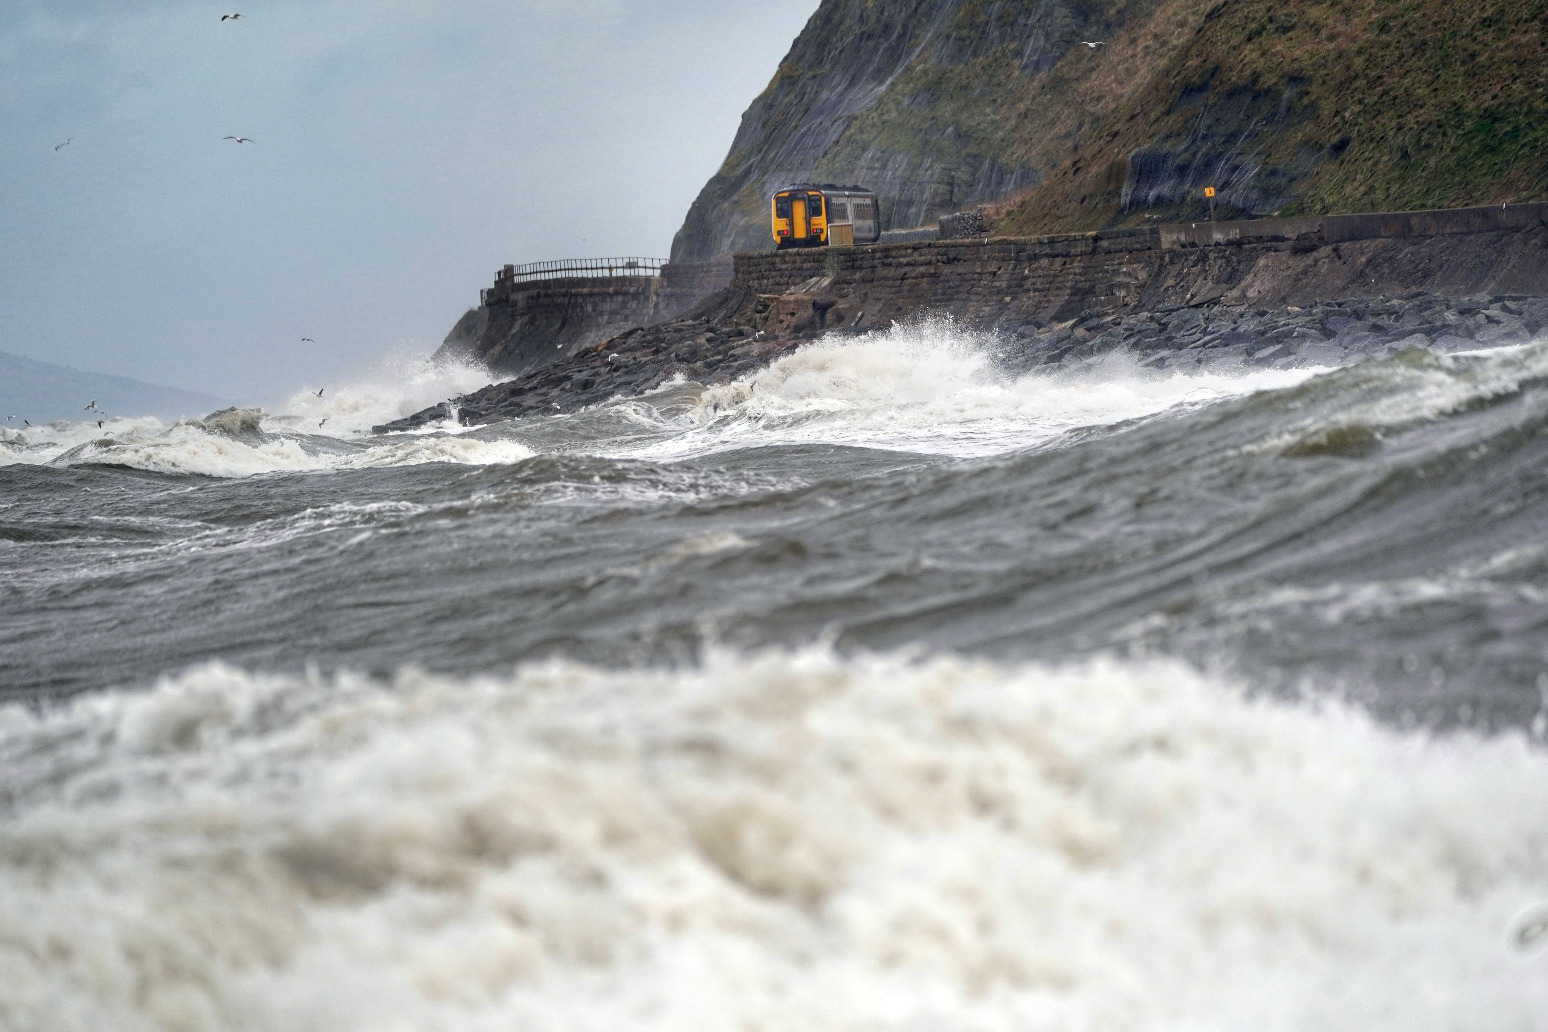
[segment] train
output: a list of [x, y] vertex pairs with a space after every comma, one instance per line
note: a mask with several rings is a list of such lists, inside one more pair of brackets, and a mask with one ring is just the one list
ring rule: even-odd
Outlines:
[[879, 207], [875, 193], [862, 187], [825, 184], [796, 184], [776, 193], [772, 199], [772, 230], [776, 247], [781, 250], [802, 247], [843, 246], [878, 243], [881, 236]]

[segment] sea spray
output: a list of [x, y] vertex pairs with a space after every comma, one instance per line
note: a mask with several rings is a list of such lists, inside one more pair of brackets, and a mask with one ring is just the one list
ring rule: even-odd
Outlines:
[[667, 453], [675, 455], [748, 443], [832, 443], [963, 456], [996, 454], [1042, 444], [1074, 428], [1109, 425], [1154, 414], [1178, 406], [1199, 405], [1258, 391], [1290, 388], [1328, 370], [1320, 367], [1293, 370], [1223, 369], [1160, 372], [1143, 368], [1135, 358], [1117, 353], [1081, 369], [1008, 374], [995, 361], [996, 342], [992, 335], [963, 328], [948, 319], [930, 318], [859, 336], [832, 336], [773, 363], [769, 368], [731, 384], [705, 389], [694, 412], [703, 429], [673, 442]]
[[1084, 1029], [1235, 1028], [1405, 1030], [1538, 1027], [1548, 1014], [1548, 956], [1510, 949], [1514, 921], [1548, 889], [1548, 756], [1519, 736], [1433, 738], [1384, 730], [1347, 707], [1276, 705], [1168, 662], [1054, 667], [879, 655], [846, 657], [819, 650], [713, 654], [697, 669], [608, 671], [562, 661], [525, 666], [513, 676], [446, 679], [406, 670], [392, 679], [259, 676], [215, 664], [166, 680], [147, 694], [91, 698], [54, 713], [0, 710], [0, 754], [8, 769], [0, 847], [0, 1021], [7, 1028], [412, 1029]]
[[394, 356], [359, 382], [297, 393], [278, 413], [250, 407], [236, 407], [168, 425], [152, 419], [64, 422], [10, 433], [0, 444], [0, 465], [21, 463], [130, 468], [156, 473], [238, 478], [270, 473], [315, 472], [444, 462], [471, 465], [510, 464], [532, 456], [532, 449], [510, 439], [461, 439], [466, 428], [427, 428], [424, 433], [392, 438], [373, 438], [366, 432], [373, 423], [422, 407], [427, 399], [474, 388], [487, 380], [488, 372], [471, 365]]
[[[392, 420], [487, 385], [496, 376], [479, 364], [453, 358], [428, 359], [418, 355], [394, 353], [383, 360], [379, 367], [359, 378], [335, 384], [321, 384], [300, 390], [278, 407], [271, 421], [297, 430], [322, 429], [334, 434], [369, 432], [372, 426]], [[324, 418], [328, 422], [321, 429], [315, 425]]]

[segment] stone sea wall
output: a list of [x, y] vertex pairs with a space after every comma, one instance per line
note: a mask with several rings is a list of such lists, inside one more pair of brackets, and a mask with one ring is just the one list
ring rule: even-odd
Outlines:
[[1548, 204], [1436, 211], [1161, 226], [1035, 238], [959, 240], [852, 248], [736, 255], [732, 289], [763, 295], [809, 296], [819, 328], [872, 327], [930, 310], [983, 328], [1039, 326], [1075, 319], [1087, 314], [1227, 302], [1280, 305], [1348, 298], [1372, 298], [1418, 291], [1448, 296], [1548, 294]]
[[730, 257], [714, 262], [668, 264], [659, 275], [591, 278], [575, 277], [499, 285], [498, 290], [486, 291], [483, 305], [466, 313], [449, 334], [435, 357], [476, 362], [504, 376], [515, 377], [540, 369], [633, 327], [651, 325], [683, 314], [705, 298], [728, 286], [733, 275]]

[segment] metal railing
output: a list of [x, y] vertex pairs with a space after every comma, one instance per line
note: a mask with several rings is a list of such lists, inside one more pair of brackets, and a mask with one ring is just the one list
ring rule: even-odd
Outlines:
[[481, 292], [481, 301], [487, 304], [490, 299], [506, 297], [516, 285], [552, 280], [572, 278], [594, 279], [656, 277], [667, 263], [664, 259], [636, 257], [573, 259], [504, 266], [496, 276], [494, 287]]
[[633, 257], [620, 258], [578, 259], [541, 262], [524, 265], [506, 266], [496, 279], [519, 283], [568, 277], [595, 278], [649, 276], [659, 275], [666, 261], [662, 259]]

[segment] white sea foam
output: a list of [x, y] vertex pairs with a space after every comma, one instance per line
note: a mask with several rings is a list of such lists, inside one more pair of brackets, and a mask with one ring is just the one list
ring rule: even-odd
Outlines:
[[140, 695], [98, 696], [46, 715], [0, 708], [0, 1027], [35, 1030], [677, 1030], [1379, 1030], [1536, 1029], [1548, 1024], [1548, 953], [1533, 930], [1548, 892], [1548, 755], [1518, 737], [1432, 739], [1383, 729], [1351, 710], [1258, 702], [1176, 665], [1103, 663], [1068, 669], [889, 656], [848, 659], [817, 650], [750, 656], [721, 653], [691, 671], [604, 671], [563, 661], [473, 682], [404, 672], [393, 683], [254, 675], [205, 666]]
[[1293, 399], [1297, 408], [1309, 410], [1297, 425], [1251, 447], [1256, 450], [1271, 451], [1315, 441], [1319, 433], [1342, 427], [1361, 427], [1378, 434], [1449, 416], [1475, 405], [1518, 394], [1525, 385], [1548, 378], [1548, 342], [1537, 342], [1482, 351], [1442, 354], [1418, 350], [1344, 369], [1328, 382], [1331, 404], [1306, 406], [1303, 399]]
[[246, 408], [212, 419], [183, 421], [169, 426], [153, 419], [64, 422], [6, 433], [0, 440], [0, 464], [113, 465], [156, 472], [234, 478], [279, 472], [311, 472], [444, 462], [474, 465], [512, 464], [534, 455], [533, 448], [506, 438], [468, 436], [468, 428], [436, 426], [411, 436], [372, 437], [369, 428], [487, 383], [487, 371], [464, 365], [394, 356], [358, 383], [337, 385], [318, 396], [311, 390], [302, 390], [277, 414]]
[[476, 465], [515, 463], [533, 455], [533, 450], [517, 442], [441, 435], [404, 439], [381, 438], [340, 444], [335, 439], [260, 432], [249, 435], [229, 435], [202, 422], [194, 421], [163, 427], [137, 429], [113, 438], [97, 438], [49, 460], [57, 465], [113, 465], [156, 472], [235, 478], [278, 472], [308, 472], [445, 462]]
[[72, 449], [98, 441], [109, 441], [118, 436], [134, 432], [153, 432], [164, 428], [164, 424], [150, 416], [130, 419], [113, 418], [104, 420], [99, 428], [97, 421], [63, 421], [42, 425], [0, 431], [0, 465], [39, 465], [47, 463]]
[[693, 410], [675, 418], [681, 433], [671, 443], [630, 450], [655, 455], [691, 454], [749, 445], [821, 442], [959, 455], [991, 454], [1039, 444], [1074, 428], [1115, 424], [1181, 406], [1199, 405], [1246, 394], [1298, 385], [1326, 369], [1198, 371], [1159, 371], [1142, 368], [1133, 357], [1119, 354], [1078, 370], [1039, 370], [1014, 378], [995, 367], [985, 334], [966, 330], [945, 319], [926, 319], [857, 337], [830, 337], [773, 363], [769, 368], [737, 382], [705, 390]]
[[[492, 373], [482, 366], [452, 359], [435, 360], [408, 354], [389, 355], [377, 369], [354, 381], [336, 384], [316, 384], [299, 390], [270, 417], [271, 425], [309, 432], [320, 428], [331, 434], [366, 433], [376, 426], [413, 414], [447, 400], [479, 389], [491, 383]], [[438, 432], [457, 432], [465, 429], [456, 425], [435, 427]], [[328, 424], [321, 428], [316, 425], [325, 418]]]

